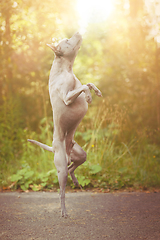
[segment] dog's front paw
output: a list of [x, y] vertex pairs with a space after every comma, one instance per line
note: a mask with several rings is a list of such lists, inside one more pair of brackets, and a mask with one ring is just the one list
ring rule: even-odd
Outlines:
[[91, 93], [89, 94], [85, 94], [85, 98], [88, 103], [90, 104], [92, 102], [92, 98]]
[[95, 94], [100, 97], [102, 97], [102, 95], [101, 91], [97, 88], [95, 91]]
[[92, 98], [90, 90], [88, 86], [86, 86], [88, 87], [84, 90], [86, 102], [88, 102], [90, 104], [92, 102]]
[[94, 90], [96, 95], [100, 97], [102, 97], [102, 94], [100, 90], [92, 83], [88, 83], [87, 85], [91, 91], [92, 88]]

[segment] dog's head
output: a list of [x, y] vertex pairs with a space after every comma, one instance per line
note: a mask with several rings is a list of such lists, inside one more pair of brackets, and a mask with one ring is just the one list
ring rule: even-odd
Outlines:
[[47, 44], [54, 52], [56, 56], [61, 57], [70, 58], [74, 58], [77, 54], [82, 42], [82, 37], [78, 32], [76, 33], [69, 39], [63, 39], [62, 42], [61, 40], [57, 46], [55, 46], [52, 44]]

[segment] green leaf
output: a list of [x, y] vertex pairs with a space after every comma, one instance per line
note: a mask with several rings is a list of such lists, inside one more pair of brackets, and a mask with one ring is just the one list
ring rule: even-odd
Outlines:
[[88, 185], [90, 183], [90, 179], [89, 179], [84, 176], [76, 176], [80, 185], [83, 187]]
[[39, 186], [37, 184], [33, 184], [35, 185], [31, 186], [32, 190], [35, 191], [39, 191]]
[[53, 181], [53, 183], [57, 184], [58, 182], [58, 178], [55, 178]]
[[48, 177], [44, 178], [43, 177], [42, 182], [47, 182], [48, 181]]
[[11, 176], [11, 181], [13, 182], [21, 180], [23, 177], [17, 174], [15, 174]]
[[44, 188], [47, 184], [47, 182], [44, 182], [40, 184], [43, 186]]
[[20, 188], [24, 191], [26, 191], [28, 189], [25, 185], [21, 185]]
[[102, 169], [103, 168], [99, 165], [93, 165], [89, 167], [91, 168], [90, 169], [89, 173], [91, 174], [95, 174], [99, 173]]
[[47, 176], [49, 176], [53, 174], [57, 175], [57, 173], [56, 169], [53, 169], [47, 172]]
[[33, 171], [29, 171], [24, 174], [24, 178], [27, 179], [32, 177], [34, 173]]
[[91, 182], [90, 179], [86, 179], [83, 181], [83, 185], [81, 186], [85, 186], [86, 184], [86, 186]]

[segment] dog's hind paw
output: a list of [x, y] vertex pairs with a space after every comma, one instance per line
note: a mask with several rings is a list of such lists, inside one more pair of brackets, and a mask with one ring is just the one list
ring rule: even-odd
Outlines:
[[67, 218], [68, 216], [67, 212], [65, 211], [67, 210], [63, 211], [62, 210], [61, 215], [62, 217]]

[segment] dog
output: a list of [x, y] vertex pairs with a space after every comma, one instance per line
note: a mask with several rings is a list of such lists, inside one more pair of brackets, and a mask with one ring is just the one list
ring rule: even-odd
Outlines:
[[92, 98], [90, 90], [93, 89], [96, 95], [100, 97], [102, 96], [101, 92], [93, 83], [89, 83], [83, 86], [80, 81], [76, 77], [73, 72], [72, 67], [77, 54], [82, 42], [82, 36], [77, 32], [69, 39], [63, 39], [56, 47], [52, 44], [46, 44], [54, 51], [55, 57], [51, 68], [49, 80], [49, 92], [53, 113], [54, 129], [52, 147], [46, 145], [36, 141], [28, 139], [28, 141], [32, 142], [45, 149], [49, 151], [54, 153], [54, 163], [57, 170], [60, 189], [61, 214], [63, 217], [67, 217], [67, 214], [65, 206], [65, 189], [69, 172], [75, 186], [79, 186], [78, 181], [74, 174], [75, 169], [86, 161], [86, 153], [74, 140], [74, 135], [77, 127], [85, 115], [88, 109], [88, 103], [92, 103]]

